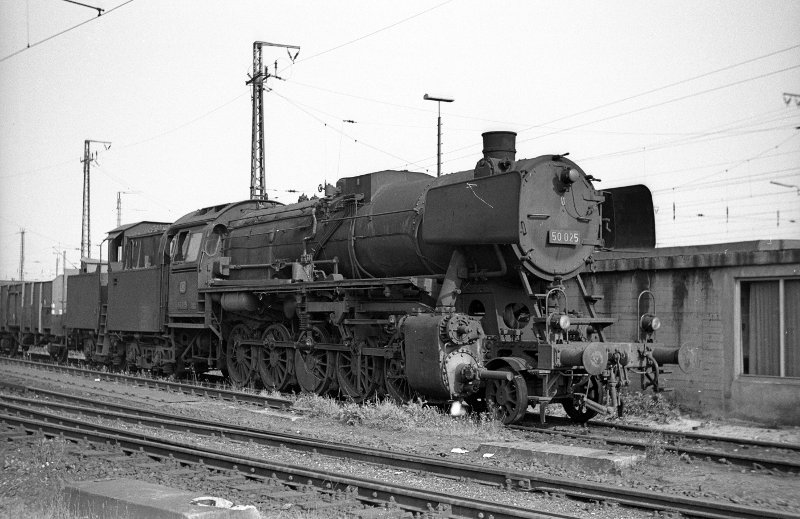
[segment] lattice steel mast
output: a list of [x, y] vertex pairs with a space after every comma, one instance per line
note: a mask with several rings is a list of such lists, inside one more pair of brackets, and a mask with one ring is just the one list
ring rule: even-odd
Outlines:
[[91, 162], [96, 160], [97, 152], [91, 153], [91, 143], [98, 143], [106, 145], [106, 150], [112, 144], [106, 141], [84, 140], [84, 157], [81, 162], [84, 164], [83, 193], [82, 227], [81, 246], [81, 258], [91, 258], [90, 228], [90, 166]]
[[[267, 79], [271, 77], [281, 79], [277, 74], [277, 62], [275, 62], [275, 72], [270, 74], [268, 68], [263, 66], [262, 57], [262, 46], [269, 46], [286, 48], [290, 58], [293, 62], [299, 53], [300, 47], [292, 45], [279, 44], [259, 41], [255, 41], [253, 45], [253, 73], [245, 83], [252, 85], [252, 128], [251, 161], [250, 200], [267, 200], [265, 177], [264, 130], [263, 90]], [[290, 49], [297, 50], [292, 57]]]

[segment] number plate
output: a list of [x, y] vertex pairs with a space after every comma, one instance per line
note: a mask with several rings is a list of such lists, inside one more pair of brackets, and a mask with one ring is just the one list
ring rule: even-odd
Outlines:
[[565, 230], [550, 230], [548, 233], [548, 242], [552, 244], [581, 245], [581, 239], [580, 232]]

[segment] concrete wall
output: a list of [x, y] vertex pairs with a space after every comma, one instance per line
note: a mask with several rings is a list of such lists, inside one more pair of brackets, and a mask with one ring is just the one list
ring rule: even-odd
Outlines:
[[[694, 344], [700, 347], [702, 361], [699, 370], [692, 374], [684, 374], [675, 366], [672, 374], [666, 376], [666, 386], [675, 388], [673, 396], [678, 403], [690, 409], [712, 416], [736, 417], [770, 423], [800, 424], [800, 378], [742, 376], [739, 329], [738, 280], [744, 278], [800, 276], [800, 242], [752, 242], [709, 246], [660, 249], [636, 253], [602, 253], [597, 256], [591, 272], [583, 275], [588, 292], [605, 296], [596, 306], [600, 314], [618, 317], [618, 323], [606, 329], [606, 340], [633, 341], [637, 339], [639, 312], [655, 312], [663, 322], [656, 336], [657, 342], [672, 345]], [[570, 290], [571, 308], [580, 307], [577, 286]], [[654, 300], [648, 296], [641, 298], [641, 310], [637, 312], [637, 298], [643, 290], [651, 290]], [[638, 389], [638, 377], [633, 377], [632, 388]]]

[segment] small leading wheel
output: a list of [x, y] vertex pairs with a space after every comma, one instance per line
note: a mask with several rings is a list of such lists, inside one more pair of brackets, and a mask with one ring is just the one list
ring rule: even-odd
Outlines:
[[[318, 349], [313, 349], [313, 344], [329, 342], [330, 338], [322, 328], [315, 326], [306, 334], [311, 333], [312, 349], [297, 349], [294, 354], [295, 370], [297, 381], [302, 390], [320, 395], [325, 394], [336, 385], [336, 357], [333, 351]], [[301, 336], [301, 343], [308, 337]]]
[[597, 415], [597, 411], [589, 408], [585, 405], [585, 400], [589, 399], [601, 405], [605, 405], [606, 397], [605, 392], [598, 377], [585, 375], [582, 380], [573, 386], [573, 391], [569, 398], [562, 402], [562, 406], [569, 417], [574, 421], [580, 423], [584, 423]]
[[486, 385], [485, 398], [489, 411], [498, 419], [505, 424], [509, 424], [517, 422], [524, 416], [528, 406], [528, 394], [527, 385], [523, 377], [507, 366], [499, 369], [501, 371], [506, 371], [512, 373], [513, 377], [511, 381], [505, 380], [488, 380]]
[[359, 352], [343, 351], [337, 353], [337, 376], [340, 388], [345, 395], [357, 403], [362, 403], [374, 394], [377, 389], [383, 384], [383, 365], [381, 357], [363, 355]]
[[252, 332], [249, 327], [243, 324], [238, 324], [230, 332], [227, 340], [226, 353], [226, 364], [231, 382], [235, 387], [244, 387], [250, 380], [254, 365], [256, 354], [254, 347], [247, 345], [241, 345], [240, 342], [251, 338]]
[[386, 394], [397, 403], [407, 403], [411, 401], [413, 397], [413, 392], [408, 382], [405, 372], [405, 365], [403, 359], [391, 358], [384, 359], [384, 373]]
[[294, 370], [293, 350], [275, 343], [292, 341], [291, 333], [287, 327], [282, 324], [273, 324], [266, 328], [262, 335], [263, 346], [256, 359], [258, 372], [261, 380], [266, 388], [281, 391], [285, 390], [292, 382], [292, 377]]

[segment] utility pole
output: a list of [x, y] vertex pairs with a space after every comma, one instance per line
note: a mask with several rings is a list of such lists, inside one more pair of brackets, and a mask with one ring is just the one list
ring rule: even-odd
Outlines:
[[[262, 47], [266, 46], [286, 48], [293, 63], [300, 51], [300, 46], [271, 43], [256, 40], [253, 44], [253, 73], [245, 83], [252, 86], [252, 128], [251, 161], [250, 200], [267, 200], [265, 179], [264, 128], [263, 92], [267, 80], [271, 77], [283, 80], [277, 74], [277, 60], [275, 64], [274, 73], [270, 74], [268, 68], [263, 66], [262, 57]], [[293, 56], [290, 49], [297, 50]]]
[[429, 94], [424, 94], [423, 100], [427, 100], [436, 101], [438, 109], [437, 128], [437, 177], [441, 176], [441, 102], [445, 102], [449, 103], [454, 101], [454, 99], [441, 97], [430, 96]]
[[19, 233], [21, 237], [20, 254], [19, 279], [20, 281], [24, 281], [24, 267], [25, 251], [24, 253], [25, 247], [25, 229], [21, 228]]
[[62, 250], [62, 255], [63, 261], [62, 266], [62, 285], [60, 305], [60, 314], [63, 314], [65, 310], [66, 292], [67, 283], [66, 282], [66, 250]]
[[91, 153], [91, 144], [94, 143], [104, 144], [107, 150], [112, 143], [105, 141], [87, 140], [84, 141], [84, 158], [80, 161], [84, 163], [83, 194], [82, 226], [81, 247], [81, 256], [87, 258], [91, 258], [90, 229], [90, 165], [94, 160], [96, 163], [97, 152]]
[[131, 191], [117, 191], [117, 209], [116, 207], [117, 214], [117, 227], [120, 227], [122, 224], [122, 209], [121, 194], [127, 194], [138, 193], [138, 191], [133, 192]]

